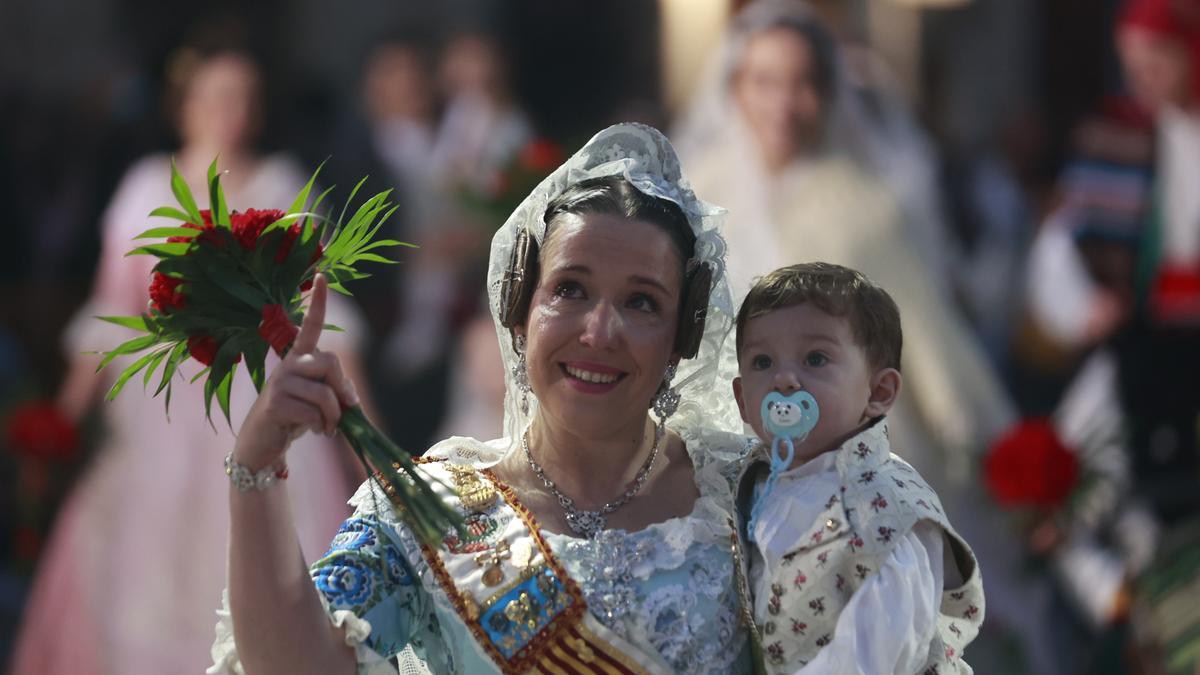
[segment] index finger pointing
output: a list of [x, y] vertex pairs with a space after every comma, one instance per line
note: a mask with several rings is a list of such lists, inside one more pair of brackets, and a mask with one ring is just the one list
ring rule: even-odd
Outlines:
[[314, 283], [308, 310], [305, 314], [300, 328], [290, 353], [300, 355], [316, 352], [318, 340], [322, 331], [326, 312], [327, 288], [326, 276], [318, 273], [314, 278]]

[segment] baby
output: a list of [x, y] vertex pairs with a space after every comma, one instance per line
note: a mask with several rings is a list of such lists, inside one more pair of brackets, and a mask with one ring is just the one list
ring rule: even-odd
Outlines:
[[888, 294], [855, 270], [824, 263], [807, 263], [781, 268], [757, 280], [738, 313], [736, 338], [739, 372], [732, 385], [742, 416], [761, 440], [741, 481], [740, 512], [752, 514], [746, 526], [754, 617], [766, 667], [770, 672], [855, 673], [971, 673], [961, 653], [977, 633], [983, 618], [983, 588], [971, 549], [953, 530], [936, 494], [910, 465], [890, 451], [885, 416], [900, 394], [901, 323], [897, 306]]

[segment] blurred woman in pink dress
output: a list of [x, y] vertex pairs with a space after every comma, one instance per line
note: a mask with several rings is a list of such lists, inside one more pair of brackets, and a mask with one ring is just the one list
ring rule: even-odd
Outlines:
[[[201, 672], [208, 665], [212, 631], [225, 582], [228, 484], [221, 462], [235, 442], [230, 426], [216, 416], [212, 425], [204, 418], [201, 383], [187, 383], [202, 366], [192, 363], [180, 368], [187, 379], [175, 382], [169, 423], [161, 400], [130, 386], [115, 402], [101, 404], [107, 434], [92, 464], [62, 508], [31, 592], [12, 667], [14, 675], [68, 673], [73, 675]], [[307, 177], [292, 159], [279, 155], [257, 156], [251, 148], [260, 124], [260, 73], [254, 61], [239, 50], [180, 54], [171, 72], [177, 92], [176, 120], [182, 144], [174, 159], [203, 209], [207, 201], [202, 187], [207, 164], [219, 156], [227, 198], [232, 208], [286, 208]], [[85, 353], [114, 347], [128, 337], [126, 330], [94, 319], [96, 315], [132, 315], [145, 311], [153, 257], [124, 257], [137, 233], [160, 223], [146, 215], [157, 206], [175, 203], [169, 187], [170, 158], [166, 154], [147, 156], [128, 169], [102, 219], [102, 252], [91, 297], [67, 329], [63, 343], [72, 363], [58, 399], [63, 410], [76, 420], [95, 402], [122, 366], [94, 374], [98, 356]], [[307, 437], [305, 450], [289, 455], [298, 466], [288, 483], [305, 554], [318, 556], [345, 516], [354, 469], [350, 452], [331, 439]], [[324, 335], [323, 348], [339, 352], [353, 370], [357, 316], [344, 303], [330, 320], [348, 331]], [[240, 371], [232, 396], [232, 428], [237, 428], [256, 395], [249, 377]]]

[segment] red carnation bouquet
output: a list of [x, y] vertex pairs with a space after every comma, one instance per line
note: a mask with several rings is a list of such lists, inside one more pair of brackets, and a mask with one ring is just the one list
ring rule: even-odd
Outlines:
[[[316, 273], [326, 274], [331, 289], [349, 295], [343, 283], [368, 276], [355, 268], [359, 262], [393, 263], [377, 250], [406, 244], [393, 240], [375, 238], [383, 222], [396, 210], [385, 191], [366, 200], [347, 218], [348, 208], [362, 184], [355, 187], [336, 221], [317, 212], [329, 190], [318, 196], [310, 210], [305, 210], [317, 173], [304, 186], [287, 211], [269, 210], [228, 211], [215, 160], [207, 172], [211, 210], [199, 210], [187, 185], [172, 164], [171, 187], [180, 207], [162, 206], [149, 214], [181, 221], [180, 227], [156, 227], [140, 234], [137, 239], [166, 239], [136, 248], [126, 255], [151, 255], [158, 258], [150, 283], [150, 304], [142, 316], [98, 318], [145, 333], [105, 352], [98, 371], [120, 355], [146, 352], [121, 373], [105, 398], [112, 401], [131, 378], [140, 373], [146, 387], [159, 372], [155, 396], [164, 391], [169, 411], [171, 389], [181, 364], [190, 357], [206, 366], [191, 382], [204, 378], [205, 412], [210, 417], [214, 398], [229, 422], [231, 385], [238, 366], [243, 364], [259, 391], [265, 380], [265, 361], [268, 349], [283, 357], [299, 332], [297, 324], [302, 320], [302, 293], [311, 287]], [[398, 499], [400, 515], [422, 541], [436, 542], [451, 528], [462, 528], [458, 514], [441, 501], [415, 469], [410, 455], [392, 443], [369, 422], [359, 406], [344, 409], [338, 427], [359, 458], [389, 494]]]
[[478, 216], [481, 225], [491, 234], [549, 174], [567, 158], [557, 143], [544, 138], [537, 138], [530, 141], [517, 152], [508, 163], [491, 174], [482, 184], [468, 183], [459, 186], [457, 197], [462, 205]]

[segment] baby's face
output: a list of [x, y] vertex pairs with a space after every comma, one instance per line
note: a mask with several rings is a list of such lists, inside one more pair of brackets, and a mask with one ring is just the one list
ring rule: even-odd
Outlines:
[[[862, 347], [855, 341], [847, 319], [826, 313], [810, 303], [801, 303], [746, 321], [740, 355], [740, 377], [734, 381], [734, 390], [743, 419], [751, 425], [759, 438], [769, 443], [774, 438], [761, 416], [763, 399], [772, 392], [788, 395], [802, 389], [814, 398], [819, 409], [819, 418], [805, 440], [795, 447], [799, 459], [809, 459], [834, 448], [872, 416], [868, 410], [874, 375]], [[779, 428], [791, 426], [804, 413], [798, 402], [769, 405], [770, 425]]]

